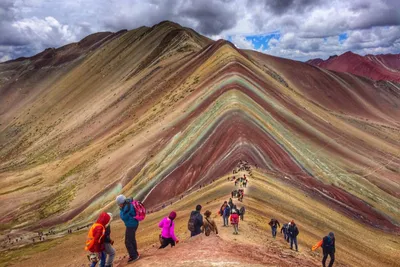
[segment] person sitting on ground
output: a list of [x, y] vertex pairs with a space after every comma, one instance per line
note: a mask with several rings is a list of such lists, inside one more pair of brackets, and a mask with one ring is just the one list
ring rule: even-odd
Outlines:
[[106, 226], [104, 237], [104, 243], [106, 256], [108, 256], [106, 262], [105, 267], [112, 267], [115, 256], [115, 250], [112, 245], [114, 244], [114, 242], [111, 238], [111, 231], [110, 224], [113, 218], [113, 217], [112, 213], [106, 213], [110, 216], [110, 220]]
[[160, 237], [162, 241], [162, 245], [158, 248], [161, 249], [166, 247], [171, 244], [171, 247], [174, 247], [176, 243], [180, 242], [179, 241], [175, 235], [175, 231], [174, 230], [175, 226], [174, 221], [177, 215], [175, 211], [172, 211], [169, 215], [169, 216], [164, 218], [160, 221], [159, 226], [162, 230]]
[[299, 233], [299, 231], [294, 221], [295, 220], [292, 220], [288, 229], [289, 234], [290, 238], [290, 248], [293, 249], [293, 243], [295, 244], [296, 250], [297, 252], [298, 250], [298, 248], [297, 237]]
[[287, 223], [283, 224], [283, 225], [280, 232], [281, 232], [281, 235], [283, 232], [284, 238], [287, 242], [289, 242], [288, 233], [288, 223]]
[[229, 217], [231, 213], [231, 209], [229, 205], [227, 203], [224, 208], [223, 213], [224, 226], [229, 226]]
[[245, 208], [246, 207], [242, 206], [239, 211], [240, 217], [241, 220], [244, 221]]
[[329, 254], [330, 257], [330, 261], [328, 266], [331, 267], [332, 267], [335, 260], [335, 239], [333, 231], [332, 233], [331, 231], [328, 235], [323, 238], [322, 246], [323, 252], [323, 259], [322, 261], [323, 267], [326, 267], [326, 261]]
[[218, 230], [215, 221], [210, 217], [211, 215], [211, 211], [207, 210], [204, 214], [205, 218], [204, 218], [205, 220], [203, 221], [202, 232], [204, 232], [206, 236], [208, 236], [213, 232], [217, 234], [218, 236]]
[[200, 212], [202, 208], [202, 206], [201, 205], [197, 205], [196, 208], [196, 210], [191, 212], [191, 213], [188, 224], [188, 228], [191, 233], [191, 237], [195, 236], [201, 233], [201, 228], [203, 224], [203, 218]]
[[236, 209], [232, 209], [232, 213], [230, 219], [230, 221], [233, 226], [234, 230], [233, 234], [237, 235], [238, 233], [239, 216]]
[[274, 219], [271, 219], [271, 222], [270, 220], [269, 224], [271, 227], [272, 233], [272, 237], [275, 238], [276, 238], [277, 228], [280, 227], [280, 222], [279, 224], [278, 220]]

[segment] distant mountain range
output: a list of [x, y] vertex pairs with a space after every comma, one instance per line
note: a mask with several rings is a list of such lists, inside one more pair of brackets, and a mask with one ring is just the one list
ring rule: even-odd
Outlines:
[[307, 61], [309, 64], [334, 71], [351, 73], [353, 74], [370, 78], [374, 80], [383, 80], [400, 82], [400, 54], [367, 55], [366, 56], [362, 56], [349, 51], [339, 56], [332, 56], [325, 60], [318, 58]]

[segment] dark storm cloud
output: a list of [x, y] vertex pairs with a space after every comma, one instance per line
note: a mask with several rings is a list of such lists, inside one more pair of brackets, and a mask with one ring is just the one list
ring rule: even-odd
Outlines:
[[249, 0], [249, 3], [254, 5], [255, 4], [260, 4], [264, 7], [263, 8], [274, 14], [279, 15], [289, 12], [300, 12], [302, 13], [308, 9], [313, 7], [319, 4], [321, 0]]
[[[56, 47], [79, 40], [92, 33], [100, 31], [117, 31], [123, 29], [132, 29], [142, 26], [152, 26], [164, 20], [170, 20], [214, 38], [232, 38], [247, 48], [251, 48], [251, 42], [245, 36], [279, 31], [281, 39], [271, 42], [272, 48], [265, 52], [295, 58], [299, 52], [306, 56], [317, 53], [337, 53], [344, 49], [375, 53], [380, 52], [399, 52], [400, 24], [400, 0], [363, 0], [341, 1], [319, 0], [146, 0], [81, 0], [77, 1], [61, 0], [54, 1], [44, 0], [0, 0], [0, 61], [21, 56], [29, 56], [39, 52], [48, 47]], [[338, 34], [348, 33], [348, 39], [338, 43]]]

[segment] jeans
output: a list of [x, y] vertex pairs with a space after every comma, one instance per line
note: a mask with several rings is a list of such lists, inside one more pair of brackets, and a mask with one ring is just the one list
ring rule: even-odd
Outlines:
[[171, 238], [164, 238], [163, 236], [162, 240], [163, 238], [163, 242], [162, 244], [159, 248], [159, 249], [167, 247], [170, 243], [172, 248], [174, 245], [175, 247], [175, 241]]
[[291, 237], [290, 240], [290, 248], [293, 249], [293, 243], [295, 244], [296, 252], [298, 249], [297, 237]]
[[[100, 267], [104, 267], [105, 265], [106, 254], [104, 251], [99, 253], [100, 261], [99, 265]], [[90, 266], [91, 267], [95, 267], [97, 264], [97, 262], [92, 262]]]
[[234, 233], [238, 234], [238, 224], [233, 224], [234, 232]]
[[271, 227], [272, 229], [272, 235], [275, 239], [277, 232], [277, 226], [273, 226]]
[[105, 243], [105, 252], [108, 256], [106, 262], [106, 266], [111, 266], [113, 263], [115, 255], [115, 250], [110, 243]]
[[126, 247], [130, 258], [135, 259], [138, 257], [137, 247], [136, 236], [136, 231], [138, 227], [137, 226], [135, 227], [126, 227], [125, 238], [125, 245]]
[[331, 258], [328, 266], [331, 267], [332, 267], [335, 260], [335, 256], [333, 255], [335, 255], [333, 251], [324, 251], [324, 256], [322, 262], [323, 266], [325, 267], [326, 261], [329, 254], [330, 258]]
[[224, 226], [229, 226], [229, 219], [228, 221], [229, 217], [230, 216], [223, 216]]

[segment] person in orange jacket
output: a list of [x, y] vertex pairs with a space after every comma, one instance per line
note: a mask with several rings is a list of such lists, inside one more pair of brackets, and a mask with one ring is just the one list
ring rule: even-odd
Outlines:
[[110, 215], [104, 212], [102, 212], [97, 220], [95, 224], [93, 224], [89, 231], [88, 237], [85, 249], [92, 253], [89, 258], [91, 262], [90, 267], [95, 267], [97, 264], [99, 257], [100, 259], [100, 267], [104, 267], [106, 258], [104, 239], [105, 241], [105, 231], [107, 226], [111, 220]]

